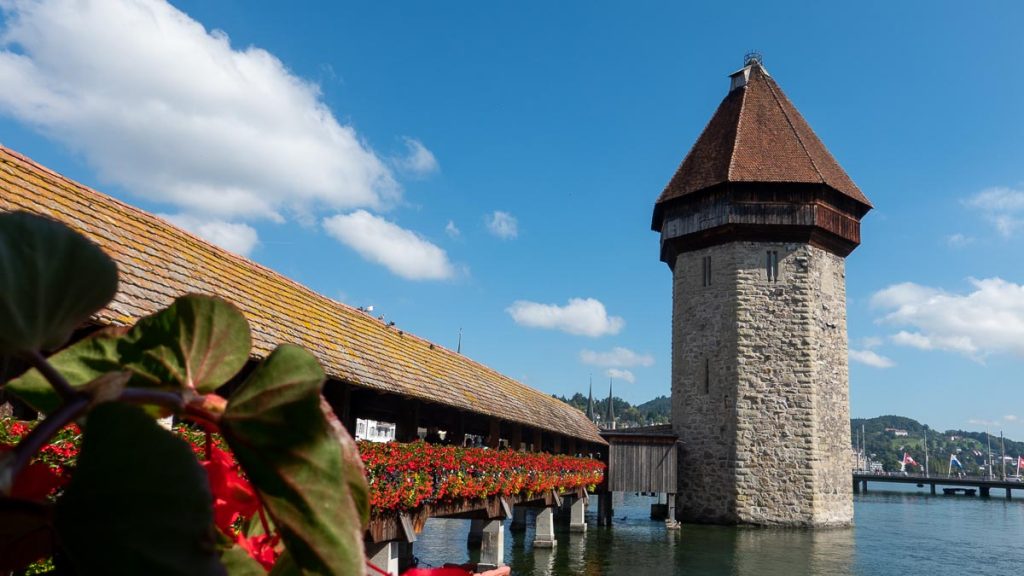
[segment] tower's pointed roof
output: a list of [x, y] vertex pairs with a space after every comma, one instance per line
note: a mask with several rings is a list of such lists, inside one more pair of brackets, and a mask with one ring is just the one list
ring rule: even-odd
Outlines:
[[655, 229], [660, 229], [660, 208], [665, 203], [720, 184], [729, 183], [784, 183], [823, 184], [870, 208], [870, 202], [840, 166], [756, 57], [748, 61], [746, 66], [732, 75], [731, 89], [658, 199], [654, 222]]

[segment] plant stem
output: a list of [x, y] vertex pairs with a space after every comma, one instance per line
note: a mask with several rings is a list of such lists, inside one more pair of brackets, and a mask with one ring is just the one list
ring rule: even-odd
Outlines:
[[29, 351], [24, 354], [31, 365], [39, 371], [61, 397], [65, 404], [68, 403], [79, 395], [75, 390], [68, 382], [48, 361], [39, 351]]
[[134, 404], [148, 404], [162, 406], [177, 411], [182, 411], [186, 407], [183, 398], [178, 394], [172, 392], [135, 388], [129, 388], [122, 391], [117, 400]]
[[10, 475], [13, 481], [36, 453], [59, 431], [86, 411], [90, 402], [87, 397], [75, 395], [29, 432], [18, 444], [14, 449], [15, 458], [11, 466]]

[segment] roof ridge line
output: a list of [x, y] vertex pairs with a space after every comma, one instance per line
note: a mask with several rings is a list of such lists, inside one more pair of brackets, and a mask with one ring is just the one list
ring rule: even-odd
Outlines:
[[746, 102], [747, 90], [748, 84], [738, 88], [743, 90], [740, 103], [735, 134], [731, 144], [731, 149], [729, 155], [729, 163], [726, 176], [727, 180], [731, 181], [733, 176], [733, 167], [736, 159], [735, 155], [743, 124], [744, 109]]
[[822, 184], [827, 184], [827, 182], [807, 148], [801, 137], [799, 132], [795, 127], [785, 106], [783, 106], [775, 89], [778, 86], [773, 86], [773, 82], [768, 82], [769, 90], [783, 114], [790, 128], [797, 140]]

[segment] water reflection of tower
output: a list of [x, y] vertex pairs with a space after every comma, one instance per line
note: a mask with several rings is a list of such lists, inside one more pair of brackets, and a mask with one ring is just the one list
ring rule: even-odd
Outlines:
[[766, 574], [783, 574], [846, 575], [854, 573], [854, 531], [851, 527], [813, 531], [794, 529], [772, 530], [738, 530], [735, 542], [735, 576], [762, 576]]

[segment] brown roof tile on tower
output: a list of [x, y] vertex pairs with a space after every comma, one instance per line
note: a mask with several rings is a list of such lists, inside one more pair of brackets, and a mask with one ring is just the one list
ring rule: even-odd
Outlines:
[[823, 184], [870, 208], [870, 202], [832, 156], [808, 124], [757, 59], [751, 59], [744, 68], [732, 75], [731, 89], [657, 201], [653, 226], [658, 231], [661, 225], [661, 207], [666, 203], [717, 185], [728, 183], [782, 183]]

